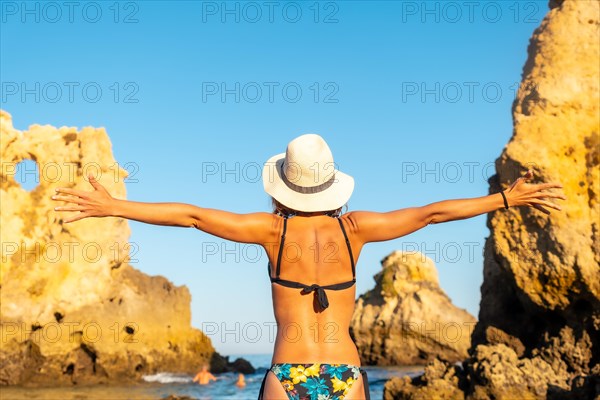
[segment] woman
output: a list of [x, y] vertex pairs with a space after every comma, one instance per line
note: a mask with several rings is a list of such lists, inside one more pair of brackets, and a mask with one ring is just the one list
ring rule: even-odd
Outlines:
[[266, 162], [263, 171], [263, 184], [266, 192], [273, 197], [274, 213], [239, 214], [178, 203], [143, 203], [115, 199], [91, 176], [90, 182], [94, 190], [90, 192], [59, 188], [57, 192], [72, 196], [56, 195], [53, 199], [73, 203], [55, 210], [79, 212], [65, 223], [91, 217], [115, 216], [153, 224], [196, 228], [227, 240], [263, 245], [269, 260], [268, 272], [271, 282], [274, 312], [278, 327], [271, 367], [263, 380], [260, 397], [267, 399], [369, 399], [368, 387], [356, 347], [348, 333], [355, 300], [355, 265], [364, 244], [400, 238], [428, 225], [468, 218], [511, 206], [532, 206], [549, 215], [547, 208], [561, 209], [547, 198], [566, 199], [563, 194], [542, 191], [563, 186], [558, 183], [532, 184], [525, 183], [534, 176], [531, 171], [513, 183], [507, 191], [477, 198], [450, 200], [388, 212], [351, 211], [342, 215], [342, 207], [348, 202], [354, 187], [353, 178], [335, 169], [331, 152], [325, 141], [316, 134], [305, 134], [289, 142], [286, 152], [274, 156]]

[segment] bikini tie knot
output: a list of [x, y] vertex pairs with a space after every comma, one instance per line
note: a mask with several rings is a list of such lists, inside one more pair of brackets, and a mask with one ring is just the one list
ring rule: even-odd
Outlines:
[[314, 291], [318, 302], [322, 309], [324, 309], [328, 308], [329, 304], [327, 296], [324, 288], [319, 285], [315, 284], [310, 285], [304, 288], [303, 293], [309, 293]]

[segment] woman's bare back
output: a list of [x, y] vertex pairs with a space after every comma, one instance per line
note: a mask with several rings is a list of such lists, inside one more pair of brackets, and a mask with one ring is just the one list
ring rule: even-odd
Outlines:
[[[303, 293], [302, 289], [291, 288], [272, 282], [272, 291], [274, 312], [278, 327], [273, 358], [273, 362], [296, 362], [301, 363], [318, 362], [342, 363], [360, 365], [357, 350], [349, 334], [349, 325], [353, 314], [356, 290], [354, 285], [341, 290], [325, 290], [329, 305], [324, 310], [320, 306], [315, 292]], [[326, 215], [309, 216], [297, 216], [288, 218], [280, 267], [280, 278], [309, 285], [315, 284], [325, 286], [353, 280], [352, 263], [344, 235], [337, 219]], [[280, 242], [265, 245], [271, 268], [271, 277], [275, 277]], [[341, 219], [347, 233], [355, 263], [360, 253], [362, 245], [354, 240], [349, 222], [342, 215]], [[283, 230], [283, 218], [277, 217], [280, 221], [273, 228], [278, 230], [280, 238]]]

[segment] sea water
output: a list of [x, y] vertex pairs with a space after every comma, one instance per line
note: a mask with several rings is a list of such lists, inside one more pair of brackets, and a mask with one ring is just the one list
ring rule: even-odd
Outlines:
[[[185, 396], [200, 400], [210, 400], [233, 399], [248, 400], [257, 399], [262, 380], [266, 371], [270, 365], [271, 354], [247, 355], [231, 355], [228, 359], [233, 360], [238, 357], [242, 357], [247, 360], [257, 369], [256, 373], [245, 375], [246, 381], [246, 388], [238, 388], [234, 385], [237, 380], [237, 373], [215, 374], [217, 381], [202, 386], [192, 382], [193, 376], [184, 374], [176, 374], [165, 371], [157, 374], [144, 376], [144, 382], [136, 385], [123, 386], [115, 385], [102, 385], [62, 388], [41, 388], [0, 387], [0, 400], [156, 400], [164, 398], [170, 395]], [[422, 373], [424, 367], [418, 366], [386, 367], [362, 367], [367, 370], [372, 399], [383, 399], [383, 386], [388, 379], [395, 376], [414, 376]]]

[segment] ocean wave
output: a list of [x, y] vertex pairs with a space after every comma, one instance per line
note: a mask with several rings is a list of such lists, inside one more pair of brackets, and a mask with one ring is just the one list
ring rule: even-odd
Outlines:
[[147, 382], [172, 383], [189, 383], [193, 381], [192, 377], [184, 374], [178, 374], [166, 372], [162, 372], [152, 375], [145, 375], [141, 378]]

